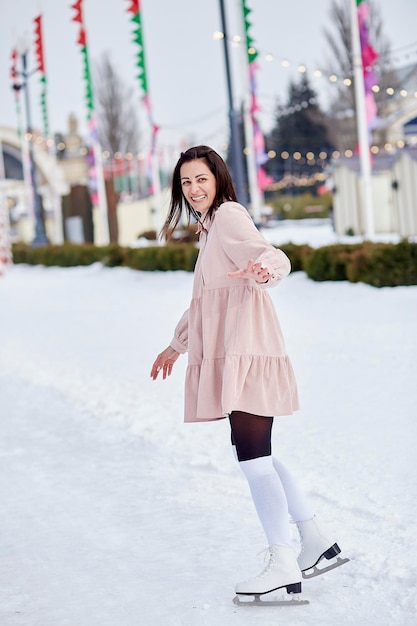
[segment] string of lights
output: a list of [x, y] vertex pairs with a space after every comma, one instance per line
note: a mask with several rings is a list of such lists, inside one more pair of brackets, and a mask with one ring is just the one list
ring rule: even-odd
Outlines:
[[[280, 158], [284, 160], [294, 160], [301, 164], [305, 164], [313, 166], [319, 164], [324, 165], [326, 161], [330, 158], [337, 160], [342, 157], [351, 158], [355, 154], [350, 148], [343, 151], [335, 150], [330, 152], [309, 150], [305, 152], [295, 151], [292, 154], [285, 150], [279, 153], [273, 150], [268, 151], [267, 155], [269, 159]], [[394, 153], [400, 151], [408, 146], [413, 147], [417, 147], [417, 137], [411, 136], [408, 141], [400, 140], [393, 142], [387, 142], [382, 146], [372, 145], [370, 149], [373, 155], [384, 153]], [[101, 154], [104, 160], [112, 159], [118, 161], [125, 160], [130, 161], [135, 160], [142, 161], [146, 159], [146, 152], [127, 152], [123, 154], [119, 151], [112, 155], [105, 149]], [[54, 145], [54, 140], [49, 138], [46, 139], [41, 135], [26, 133], [24, 139], [32, 142], [41, 148], [48, 148]], [[61, 141], [56, 146], [57, 152], [63, 152], [66, 148], [65, 142]], [[79, 153], [80, 156], [86, 156], [88, 152], [87, 148], [81, 147]], [[226, 142], [222, 147], [225, 151], [229, 148]], [[246, 148], [242, 151], [245, 152]]]
[[[347, 87], [352, 87], [352, 79], [348, 77], [342, 77], [335, 74], [329, 74], [322, 70], [302, 64], [298, 64], [286, 58], [278, 59], [269, 53], [265, 53], [254, 48], [247, 52], [258, 53], [258, 60], [263, 59], [266, 63], [276, 62], [284, 69], [294, 69], [301, 74], [308, 73], [316, 78], [327, 80], [331, 84], [336, 85], [342, 83]], [[342, 153], [336, 150], [329, 154], [322, 151], [316, 154], [314, 149], [302, 154], [296, 150], [292, 155], [285, 151], [278, 155], [273, 151], [267, 152], [270, 159], [278, 157], [285, 160], [290, 159], [312, 165], [323, 162], [330, 157], [337, 159], [342, 156], [349, 158], [353, 156], [352, 150], [346, 150]], [[378, 85], [374, 85], [372, 89], [374, 93], [386, 92], [387, 97], [397, 97], [403, 99], [417, 99], [417, 88], [414, 92], [404, 88], [384, 87], [383, 89]], [[383, 146], [372, 145], [370, 149], [373, 154], [386, 152], [391, 153], [402, 149], [407, 145], [417, 145], [416, 137], [409, 137], [407, 143], [401, 139], [395, 143], [387, 143]], [[318, 104], [317, 99], [313, 97], [292, 106], [279, 106], [280, 115], [289, 115]], [[146, 158], [144, 150], [136, 153], [128, 152], [126, 154], [116, 153], [112, 155], [105, 149], [102, 153], [103, 159], [125, 160], [130, 161], [136, 159], [140, 161]], [[28, 133], [24, 136], [26, 141], [31, 141], [38, 145], [49, 148], [55, 144], [54, 139], [46, 138], [39, 134], [32, 134]], [[409, 57], [417, 54], [417, 42], [402, 46], [393, 52], [398, 56], [390, 58], [399, 58], [400, 51]], [[217, 109], [202, 118], [187, 121], [187, 126], [199, 123], [202, 119], [206, 120], [210, 117], [215, 117], [222, 113], [222, 109]], [[240, 36], [236, 35], [230, 38], [232, 46], [236, 47], [246, 44]], [[164, 129], [174, 129], [184, 127], [185, 123], [162, 125]], [[63, 152], [66, 148], [65, 142], [61, 141], [55, 147], [58, 153]], [[213, 39], [223, 39], [224, 35], [220, 32], [214, 32]], [[87, 148], [81, 147], [79, 156], [83, 156], [83, 150], [87, 154]], [[228, 146], [225, 142], [222, 149], [227, 150]]]
[[269, 191], [279, 191], [283, 189], [294, 187], [309, 187], [313, 186], [318, 183], [325, 183], [327, 177], [325, 173], [321, 172], [317, 172], [311, 175], [303, 174], [299, 175], [295, 175], [287, 173], [284, 175], [282, 179], [276, 182], [269, 184], [266, 189]]
[[[344, 86], [349, 87], [353, 85], [352, 77], [346, 76], [340, 76], [334, 73], [329, 73], [319, 68], [302, 63], [298, 63], [286, 58], [277, 59], [273, 54], [263, 52], [257, 49], [259, 60], [263, 59], [266, 63], [278, 63], [284, 69], [288, 70], [295, 69], [299, 74], [303, 74], [307, 73], [316, 78], [325, 80], [334, 85], [343, 83]], [[403, 98], [412, 97], [417, 98], [417, 83], [415, 92], [403, 88], [390, 86], [382, 87], [377, 84], [372, 87], [372, 91], [377, 94], [384, 90], [388, 97], [399, 96]], [[417, 63], [417, 41], [401, 48], [405, 48], [412, 47], [412, 52], [406, 52], [408, 57], [416, 56], [415, 62]], [[243, 45], [242, 38], [237, 35], [229, 38], [232, 46], [236, 47]], [[213, 32], [213, 38], [219, 40], [224, 39], [224, 34], [219, 31]], [[391, 56], [391, 59], [398, 62], [398, 57]], [[294, 112], [290, 106], [286, 111], [290, 113]], [[395, 68], [390, 64], [389, 68], [395, 72]], [[302, 103], [302, 106], [308, 106], [308, 103]], [[256, 51], [253, 48], [252, 52]]]

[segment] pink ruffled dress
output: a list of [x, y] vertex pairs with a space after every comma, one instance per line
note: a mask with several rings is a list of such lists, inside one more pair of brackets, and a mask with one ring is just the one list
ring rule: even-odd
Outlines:
[[[192, 299], [189, 308], [180, 319], [170, 345], [180, 353], [188, 352], [188, 364], [185, 383], [185, 422], [209, 421], [225, 418], [235, 409], [263, 416], [289, 415], [299, 407], [297, 389], [293, 368], [286, 352], [283, 336], [275, 309], [267, 290], [290, 273], [290, 260], [281, 250], [276, 249], [263, 238], [244, 207], [234, 202], [225, 202], [216, 211], [209, 222], [206, 218], [200, 226], [200, 249], [195, 269]], [[249, 259], [261, 262], [272, 273], [272, 278], [262, 286], [249, 278], [229, 278], [228, 273], [247, 267]]]

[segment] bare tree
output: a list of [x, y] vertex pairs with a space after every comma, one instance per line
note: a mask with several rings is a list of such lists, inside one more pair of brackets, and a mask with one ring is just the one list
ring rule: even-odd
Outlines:
[[95, 65], [94, 70], [94, 88], [96, 100], [98, 124], [101, 144], [104, 149], [109, 151], [112, 156], [119, 151], [123, 155], [129, 152], [137, 153], [139, 141], [139, 127], [136, 102], [133, 89], [124, 83], [114, 66], [108, 53], [104, 53]]
[[[110, 153], [111, 161], [118, 152], [123, 158], [123, 165], [125, 156], [128, 152], [135, 154], [139, 148], [139, 127], [137, 111], [137, 105], [135, 101], [133, 89], [124, 83], [111, 61], [109, 54], [105, 52], [95, 65], [93, 74], [94, 90], [96, 101], [98, 127], [101, 146]], [[111, 242], [118, 242], [117, 206], [118, 202], [118, 194], [115, 189], [113, 175], [106, 177], [106, 189], [110, 238]]]
[[[327, 65], [326, 71], [343, 79], [350, 79], [352, 86], [346, 86], [341, 79], [337, 82], [330, 106], [331, 115], [333, 119], [333, 128], [339, 149], [355, 148], [357, 138], [354, 114], [355, 104], [351, 38], [350, 0], [333, 0], [330, 10], [330, 17], [332, 28], [325, 28], [324, 33], [331, 52], [331, 59]], [[369, 35], [372, 46], [379, 55], [375, 68], [378, 79], [379, 92], [375, 93], [375, 98], [378, 109], [378, 114], [381, 118], [389, 108], [390, 98], [386, 91], [387, 87], [398, 88], [399, 82], [392, 65], [391, 58], [391, 45], [384, 33], [383, 22], [379, 5], [375, 0], [368, 0], [370, 10], [369, 29]]]

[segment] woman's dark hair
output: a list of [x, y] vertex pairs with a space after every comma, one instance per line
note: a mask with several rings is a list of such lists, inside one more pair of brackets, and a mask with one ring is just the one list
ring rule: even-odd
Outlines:
[[161, 230], [160, 236], [170, 239], [182, 215], [183, 209], [185, 209], [189, 223], [192, 214], [198, 221], [200, 216], [189, 203], [183, 195], [180, 174], [181, 167], [184, 163], [203, 158], [216, 180], [216, 195], [213, 203], [208, 212], [209, 217], [224, 201], [237, 201], [237, 197], [231, 176], [225, 162], [214, 150], [207, 146], [202, 145], [191, 148], [184, 152], [182, 152], [173, 172], [171, 190], [171, 200], [169, 213]]

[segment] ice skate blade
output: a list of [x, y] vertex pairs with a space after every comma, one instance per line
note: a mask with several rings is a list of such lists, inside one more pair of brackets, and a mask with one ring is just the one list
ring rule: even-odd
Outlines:
[[314, 566], [313, 568], [309, 568], [309, 570], [303, 571], [302, 574], [303, 579], [310, 579], [325, 573], [329, 571], [337, 568], [351, 560], [348, 558], [337, 558], [336, 562], [325, 567], [321, 568]]
[[[233, 602], [235, 605], [242, 606], [256, 606], [260, 607], [265, 606], [295, 606], [308, 605], [310, 601], [306, 600], [299, 600], [295, 599], [287, 600], [261, 600], [260, 594], [253, 594], [253, 599], [245, 601], [240, 599], [238, 595], [234, 596]], [[243, 597], [252, 597], [247, 595]]]

